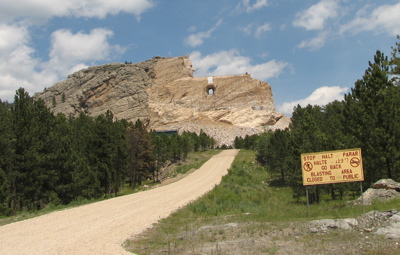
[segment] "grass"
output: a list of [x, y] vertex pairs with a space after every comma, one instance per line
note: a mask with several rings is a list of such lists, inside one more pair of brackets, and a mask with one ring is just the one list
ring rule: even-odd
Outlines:
[[47, 206], [40, 210], [33, 210], [29, 211], [25, 210], [20, 212], [15, 215], [7, 217], [8, 216], [1, 216], [0, 219], [0, 226], [1, 226], [15, 222], [24, 220], [36, 217], [47, 214], [52, 212], [66, 209], [80, 206], [92, 203], [101, 201], [107, 199], [105, 198], [98, 198], [96, 199], [84, 199], [72, 201], [70, 204], [66, 205], [58, 204], [56, 205], [52, 204], [48, 204]]
[[[191, 254], [195, 253], [208, 254], [230, 254], [222, 252], [221, 244], [233, 239], [255, 242], [256, 240], [269, 238], [269, 233], [282, 233], [277, 236], [267, 240], [271, 245], [267, 247], [257, 247], [271, 254], [277, 253], [280, 247], [277, 243], [286, 233], [290, 233], [291, 226], [298, 223], [299, 225], [310, 220], [328, 218], [342, 218], [355, 217], [362, 214], [362, 206], [351, 206], [340, 200], [324, 200], [318, 204], [310, 204], [310, 217], [308, 217], [306, 202], [297, 202], [293, 199], [291, 189], [287, 187], [275, 187], [267, 185], [271, 180], [271, 176], [253, 160], [255, 155], [253, 151], [241, 150], [235, 159], [227, 175], [223, 177], [221, 184], [197, 200], [177, 211], [169, 217], [161, 220], [151, 228], [133, 240], [128, 240], [125, 245], [128, 250], [140, 254]], [[373, 210], [388, 210], [398, 207], [399, 200], [392, 200], [388, 202], [376, 202], [369, 206], [365, 206], [365, 212]], [[237, 228], [230, 228], [228, 224], [234, 222], [241, 225]], [[216, 249], [216, 245], [220, 246]]]
[[175, 168], [175, 174], [184, 174], [191, 170], [192, 169], [198, 169], [207, 161], [213, 156], [222, 151], [220, 150], [215, 149], [211, 149], [206, 151], [190, 152], [185, 160], [180, 162]]

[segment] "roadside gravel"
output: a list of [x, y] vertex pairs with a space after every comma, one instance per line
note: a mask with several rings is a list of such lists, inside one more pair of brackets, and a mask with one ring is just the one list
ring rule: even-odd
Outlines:
[[214, 156], [198, 170], [192, 173], [185, 178], [171, 184], [150, 190], [70, 209], [55, 212], [27, 220], [5, 225], [0, 227], [0, 248], [1, 254], [103, 254], [131, 254], [123, 249], [121, 245], [126, 239], [140, 233], [162, 218], [166, 217], [172, 212], [192, 201], [210, 190], [221, 181], [221, 177], [226, 174], [239, 150], [226, 150]]

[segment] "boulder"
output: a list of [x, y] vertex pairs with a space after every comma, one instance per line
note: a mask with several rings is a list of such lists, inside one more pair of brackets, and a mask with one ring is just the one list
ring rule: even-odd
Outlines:
[[384, 189], [388, 190], [389, 189], [393, 189], [399, 192], [400, 192], [400, 183], [398, 183], [391, 179], [382, 179], [373, 184], [373, 188], [378, 189]]
[[321, 232], [319, 231], [325, 232], [329, 230], [329, 229], [333, 229], [350, 230], [359, 225], [357, 219], [353, 218], [349, 218], [347, 219], [329, 219], [315, 220], [310, 222], [310, 232], [314, 233]]
[[362, 198], [365, 205], [369, 205], [371, 204], [373, 200], [384, 200], [386, 201], [393, 198], [397, 198], [400, 197], [400, 183], [398, 183], [391, 179], [381, 179], [372, 185], [373, 188], [370, 188], [366, 190], [363, 194], [363, 196], [361, 196], [357, 199], [353, 201], [349, 201], [350, 204], [359, 205], [361, 205], [362, 200]]

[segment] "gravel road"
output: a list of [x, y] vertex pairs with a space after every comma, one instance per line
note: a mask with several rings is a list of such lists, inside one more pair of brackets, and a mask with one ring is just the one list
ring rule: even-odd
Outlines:
[[55, 212], [31, 219], [10, 224], [0, 227], [0, 254], [38, 254], [42, 255], [53, 254], [131, 254], [123, 249], [121, 245], [126, 239], [141, 232], [162, 218], [167, 217], [170, 213], [192, 201], [210, 190], [221, 181], [221, 177], [226, 174], [238, 150], [226, 150], [214, 156], [199, 169], [185, 178], [171, 184], [150, 190], [70, 209]]

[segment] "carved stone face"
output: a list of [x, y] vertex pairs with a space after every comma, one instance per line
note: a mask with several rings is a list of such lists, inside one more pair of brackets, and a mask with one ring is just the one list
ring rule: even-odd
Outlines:
[[187, 69], [189, 70], [189, 73], [192, 77], [195, 70], [193, 67], [191, 60], [189, 58], [185, 58], [184, 60], [184, 64]]

